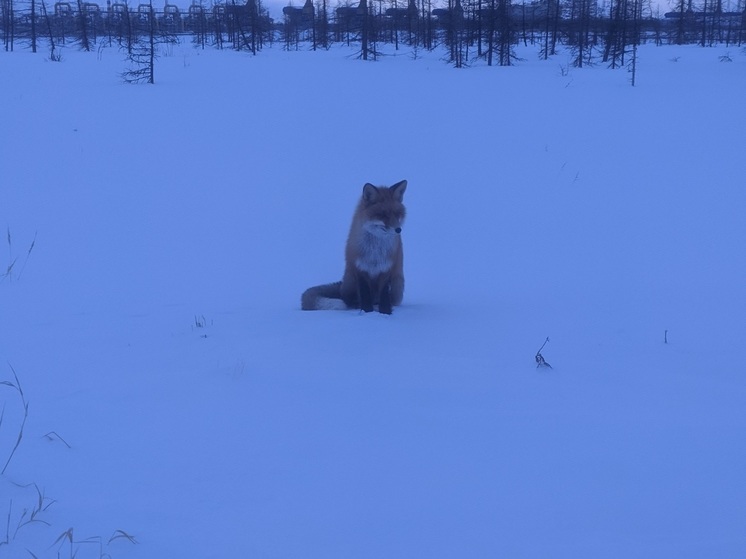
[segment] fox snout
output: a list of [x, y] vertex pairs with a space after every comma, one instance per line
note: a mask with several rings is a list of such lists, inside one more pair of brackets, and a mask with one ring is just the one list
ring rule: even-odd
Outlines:
[[377, 236], [396, 235], [401, 234], [402, 229], [401, 225], [387, 225], [381, 221], [370, 221], [364, 225], [364, 228], [371, 233]]

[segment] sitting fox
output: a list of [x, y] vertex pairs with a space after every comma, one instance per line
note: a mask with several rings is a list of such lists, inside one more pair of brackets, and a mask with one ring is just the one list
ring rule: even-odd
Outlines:
[[342, 281], [308, 288], [301, 296], [302, 310], [316, 310], [338, 308], [334, 300], [341, 300], [349, 308], [359, 308], [366, 312], [372, 312], [376, 304], [380, 313], [392, 314], [392, 307], [401, 304], [404, 288], [403, 263], [403, 249], [400, 235], [406, 212], [402, 200], [408, 181], [404, 180], [389, 187], [376, 187], [369, 183], [364, 185], [361, 199], [354, 214], [345, 250], [346, 264]]

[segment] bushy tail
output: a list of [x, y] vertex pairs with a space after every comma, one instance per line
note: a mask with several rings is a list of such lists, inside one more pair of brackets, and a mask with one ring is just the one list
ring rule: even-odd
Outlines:
[[302, 310], [343, 310], [348, 308], [342, 300], [341, 293], [341, 281], [333, 283], [311, 287], [302, 294], [301, 301]]

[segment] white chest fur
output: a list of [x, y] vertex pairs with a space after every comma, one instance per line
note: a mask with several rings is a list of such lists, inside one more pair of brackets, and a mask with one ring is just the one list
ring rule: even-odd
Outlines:
[[373, 221], [365, 223], [357, 240], [358, 257], [355, 262], [356, 267], [372, 276], [376, 276], [389, 271], [393, 267], [395, 254], [400, 242], [400, 236], [393, 229], [385, 227], [382, 223]]

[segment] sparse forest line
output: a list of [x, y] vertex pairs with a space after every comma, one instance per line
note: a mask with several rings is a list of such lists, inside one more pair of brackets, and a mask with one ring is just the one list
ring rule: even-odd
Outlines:
[[612, 68], [632, 66], [636, 47], [642, 43], [742, 46], [746, 41], [746, 0], [739, 0], [734, 10], [720, 0], [704, 0], [696, 7], [688, 0], [678, 0], [674, 10], [664, 14], [654, 10], [648, 0], [543, 0], [520, 4], [505, 0], [450, 0], [444, 5], [428, 0], [369, 0], [331, 4], [330, 0], [307, 0], [303, 7], [285, 6], [280, 20], [273, 19], [259, 0], [233, 1], [209, 5], [195, 2], [186, 10], [167, 4], [159, 11], [150, 3], [133, 6], [125, 2], [108, 3], [106, 7], [79, 0], [47, 4], [45, 0], [0, 0], [0, 31], [4, 50], [29, 49], [36, 53], [41, 45], [48, 45], [50, 59], [59, 60], [59, 46], [72, 43], [87, 51], [99, 46], [120, 46], [136, 66], [125, 78], [153, 82], [154, 45], [176, 41], [190, 41], [202, 48], [234, 49], [258, 54], [265, 47], [280, 47], [287, 50], [328, 49], [335, 43], [356, 47], [362, 60], [376, 59], [385, 45], [387, 50], [407, 48], [416, 55], [423, 50], [445, 49], [447, 62], [460, 68], [479, 60], [489, 65], [509, 66], [516, 61], [516, 45], [538, 45], [543, 59], [556, 54], [560, 46], [572, 52], [571, 63], [577, 67], [600, 63]]

